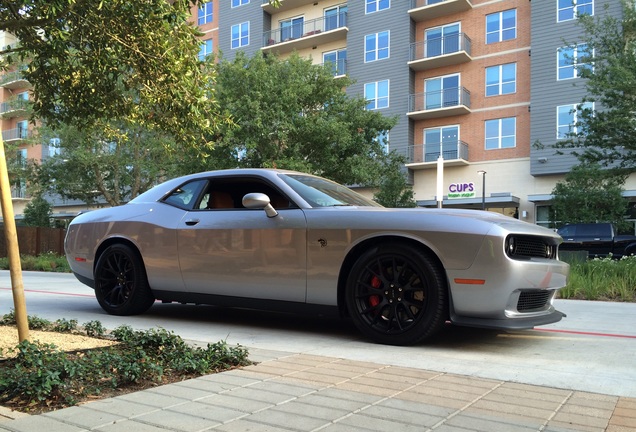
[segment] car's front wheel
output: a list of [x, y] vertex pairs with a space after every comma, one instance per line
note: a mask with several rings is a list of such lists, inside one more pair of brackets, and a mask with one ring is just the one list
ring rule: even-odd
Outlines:
[[411, 345], [430, 337], [439, 331], [444, 325], [448, 311], [448, 293], [445, 275], [438, 262], [418, 249], [409, 245], [389, 244], [375, 247], [365, 253], [356, 261], [348, 278], [346, 289], [346, 301], [349, 312], [355, 324], [362, 333], [379, 343], [395, 345]]
[[99, 258], [96, 265], [94, 274], [95, 278], [95, 291], [96, 297], [101, 307], [110, 314], [123, 316], [143, 313], [151, 307], [155, 300], [149, 286], [144, 266], [137, 252], [127, 245], [121, 244], [115, 244], [108, 247]]

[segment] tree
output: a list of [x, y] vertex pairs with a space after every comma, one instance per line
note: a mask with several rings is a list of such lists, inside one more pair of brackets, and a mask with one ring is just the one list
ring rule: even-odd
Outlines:
[[210, 158], [202, 162], [205, 168], [254, 167], [274, 167], [299, 170], [324, 176], [344, 184], [377, 184], [387, 156], [382, 142], [378, 138], [391, 129], [397, 120], [386, 117], [377, 111], [366, 110], [366, 100], [349, 96], [342, 90], [352, 83], [347, 77], [334, 79], [331, 66], [312, 65], [311, 61], [294, 54], [284, 60], [258, 53], [250, 58], [238, 52], [233, 62], [222, 59], [212, 67], [216, 69], [218, 103], [235, 124], [223, 124], [214, 139], [216, 146]]
[[130, 200], [166, 178], [182, 173], [178, 156], [181, 152], [170, 151], [174, 146], [172, 138], [164, 134], [137, 126], [111, 122], [106, 125], [97, 125], [80, 129], [74, 126], [64, 125], [55, 130], [44, 127], [36, 139], [41, 142], [50, 142], [52, 138], [58, 143], [57, 154], [30, 165], [30, 179], [32, 184], [36, 184], [47, 192], [55, 194], [65, 199], [77, 199], [89, 205], [104, 203], [111, 206], [120, 205]]
[[607, 171], [596, 165], [577, 165], [566, 176], [564, 182], [558, 182], [552, 192], [554, 197], [552, 206], [553, 214], [553, 220], [558, 221], [561, 225], [571, 223], [610, 222], [620, 227], [624, 225], [624, 216], [627, 209], [627, 202], [622, 196], [623, 190], [622, 186], [625, 180], [625, 176], [618, 176]]
[[54, 0], [48, 1], [23, 0], [19, 1], [3, 1], [0, 7], [0, 29], [15, 35], [20, 42], [1, 51], [3, 60], [13, 64], [24, 63], [23, 76], [32, 84], [34, 91], [33, 114], [52, 128], [64, 123], [83, 128], [105, 119], [125, 121], [132, 124], [169, 133], [180, 143], [196, 149], [208, 143], [204, 138], [212, 131], [219, 116], [212, 101], [214, 77], [204, 72], [198, 59], [198, 29], [187, 21], [191, 4], [196, 4], [197, 0], [147, 0], [139, 2], [112, 0], [97, 3], [87, 0]]
[[617, 170], [632, 172], [636, 171], [636, 81], [636, 14], [632, 2], [622, 1], [622, 18], [610, 15], [606, 6], [605, 14], [579, 16], [578, 21], [584, 30], [584, 42], [587, 46], [586, 53], [577, 59], [577, 73], [584, 78], [587, 94], [582, 103], [595, 102], [595, 109], [584, 108], [580, 104], [578, 112], [577, 132], [559, 145], [566, 147], [577, 147], [578, 156], [585, 163], [595, 163]]
[[[45, 2], [33, 0], [3, 1], [0, 5], [0, 29], [16, 35], [20, 44], [0, 50], [0, 69], [19, 62], [27, 62], [27, 67], [22, 73], [35, 89], [34, 116], [54, 127], [64, 122], [82, 128], [106, 119], [120, 121], [171, 134], [178, 143], [197, 149], [206, 145], [204, 138], [214, 131], [219, 116], [212, 101], [214, 77], [204, 72], [197, 57], [199, 47], [198, 30], [187, 22], [191, 4], [196, 4], [196, 0], [148, 0], [137, 2], [114, 0], [98, 3], [86, 0], [50, 0]], [[0, 189], [19, 340], [28, 339], [28, 328], [18, 245], [3, 142], [0, 136]]]
[[374, 196], [374, 200], [385, 207], [393, 208], [416, 207], [417, 205], [414, 199], [414, 193], [412, 189], [408, 184], [405, 173], [401, 169], [403, 162], [403, 158], [393, 155], [388, 161], [379, 184], [379, 190]]
[[32, 198], [26, 206], [24, 210], [24, 223], [26, 226], [45, 227], [50, 227], [51, 225], [52, 208], [49, 202], [40, 195], [37, 195]]

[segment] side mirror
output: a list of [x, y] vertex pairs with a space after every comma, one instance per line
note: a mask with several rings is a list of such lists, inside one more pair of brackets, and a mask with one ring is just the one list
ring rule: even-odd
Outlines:
[[271, 218], [275, 217], [279, 214], [272, 206], [270, 202], [270, 198], [266, 194], [260, 193], [249, 193], [242, 198], [242, 203], [245, 208], [252, 209], [263, 209], [268, 217]]

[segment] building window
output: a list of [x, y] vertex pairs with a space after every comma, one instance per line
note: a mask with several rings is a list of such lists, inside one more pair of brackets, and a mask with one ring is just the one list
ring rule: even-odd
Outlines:
[[303, 34], [304, 28], [304, 16], [294, 18], [281, 21], [280, 20], [281, 41], [287, 41], [287, 40], [300, 38]]
[[512, 9], [492, 14], [486, 15], [486, 44], [494, 43], [514, 39], [516, 38], [516, 29], [517, 25], [516, 21], [516, 9]]
[[460, 94], [461, 90], [460, 85], [460, 74], [455, 74], [446, 76], [428, 79], [424, 82], [425, 92], [425, 98], [424, 109], [427, 110], [437, 109], [459, 105], [461, 101]]
[[233, 8], [248, 4], [249, 4], [250, 0], [232, 0], [231, 7]]
[[455, 23], [426, 30], [424, 35], [425, 41], [425, 57], [428, 58], [445, 54], [458, 52], [460, 47], [460, 27], [459, 23]]
[[332, 69], [334, 76], [342, 75], [346, 74], [346, 58], [347, 52], [345, 48], [340, 50], [332, 51], [323, 53], [323, 64], [331, 64]]
[[28, 120], [24, 120], [22, 121], [17, 122], [17, 138], [21, 139], [25, 139], [28, 138]]
[[364, 92], [367, 103], [366, 109], [371, 110], [385, 108], [389, 106], [389, 80], [377, 81], [379, 82], [366, 83], [364, 87]]
[[29, 100], [29, 92], [27, 91], [19, 93], [16, 96], [18, 100], [27, 101]]
[[231, 31], [231, 48], [234, 49], [245, 46], [249, 45], [249, 21], [243, 23], [232, 26]]
[[368, 14], [391, 8], [390, 7], [390, 0], [366, 0], [366, 14]]
[[581, 105], [580, 107], [575, 104], [563, 105], [557, 107], [557, 139], [563, 139], [582, 132], [580, 123], [581, 119], [581, 111], [586, 110], [594, 110], [594, 104], [589, 102]]
[[562, 80], [576, 78], [580, 75], [580, 68], [592, 69], [592, 65], [590, 61], [592, 56], [588, 49], [587, 44], [580, 44], [572, 47], [563, 47], [558, 49], [557, 54], [558, 67], [557, 78], [558, 80]]
[[213, 21], [213, 2], [209, 2], [201, 5], [198, 10], [198, 25], [200, 26], [209, 23]]
[[17, 162], [20, 167], [26, 167], [27, 161], [27, 149], [18, 149], [17, 152]]
[[449, 160], [459, 159], [458, 151], [459, 137], [459, 125], [451, 125], [453, 126], [448, 126], [425, 129], [423, 132], [425, 155], [424, 156], [424, 162], [432, 162], [437, 160], [439, 156], [443, 156], [444, 159]]
[[516, 147], [516, 117], [505, 118], [489, 120], [485, 121], [485, 146], [486, 150], [500, 149], [507, 148], [512, 148]]
[[486, 96], [492, 96], [516, 93], [516, 63], [511, 63], [509, 64], [499, 65], [486, 68]]
[[59, 138], [53, 138], [49, 140], [48, 151], [48, 155], [49, 157], [53, 157], [61, 154], [61, 143]]
[[365, 63], [374, 61], [384, 59], [389, 57], [389, 41], [390, 37], [389, 30], [365, 36]]
[[557, 0], [557, 23], [574, 19], [579, 15], [594, 15], [594, 4], [593, 0]]
[[324, 23], [325, 31], [333, 30], [342, 27], [346, 26], [347, 9], [347, 5], [342, 5], [327, 9], [324, 12]]
[[208, 39], [201, 42], [199, 54], [199, 60], [203, 61], [206, 57], [212, 53], [213, 49], [213, 41], [212, 39]]
[[384, 153], [387, 154], [389, 153], [389, 132], [387, 131], [382, 131], [374, 138], [374, 142], [378, 143], [382, 148]]
[[546, 228], [550, 228], [555, 226], [555, 221], [552, 220], [552, 213], [553, 213], [551, 205], [545, 205], [539, 206], [538, 204], [535, 208], [536, 213], [535, 222], [537, 225], [542, 226]]

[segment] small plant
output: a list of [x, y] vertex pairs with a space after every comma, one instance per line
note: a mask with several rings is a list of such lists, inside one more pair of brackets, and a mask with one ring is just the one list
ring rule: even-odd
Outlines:
[[64, 333], [70, 333], [77, 330], [78, 321], [74, 319], [70, 320], [67, 320], [63, 318], [55, 321], [52, 325], [51, 329], [54, 331]]
[[[110, 333], [120, 344], [79, 352], [61, 352], [55, 346], [25, 341], [16, 346], [17, 355], [13, 358], [6, 359], [0, 369], [0, 403], [15, 409], [35, 412], [74, 405], [90, 396], [98, 395], [115, 389], [138, 388], [161, 382], [171, 382], [249, 364], [247, 350], [241, 346], [231, 347], [224, 341], [209, 345], [205, 348], [191, 347], [179, 336], [164, 329], [152, 329], [145, 331], [135, 331], [129, 326], [120, 326]], [[61, 319], [48, 324], [48, 329], [75, 331], [78, 321]], [[83, 327], [85, 332], [94, 336], [104, 334], [105, 330], [99, 321], [89, 321]], [[2, 317], [0, 324], [12, 324], [15, 318], [12, 313]], [[29, 322], [34, 321], [34, 317], [29, 317]]]
[[[29, 328], [35, 330], [46, 330], [51, 326], [51, 322], [45, 319], [34, 316], [27, 316], [28, 324]], [[0, 325], [16, 325], [15, 311], [12, 311], [7, 314], [3, 315], [0, 321]]]
[[101, 337], [105, 334], [106, 330], [103, 326], [100, 321], [94, 320], [83, 324], [83, 328], [87, 335], [91, 337]]

